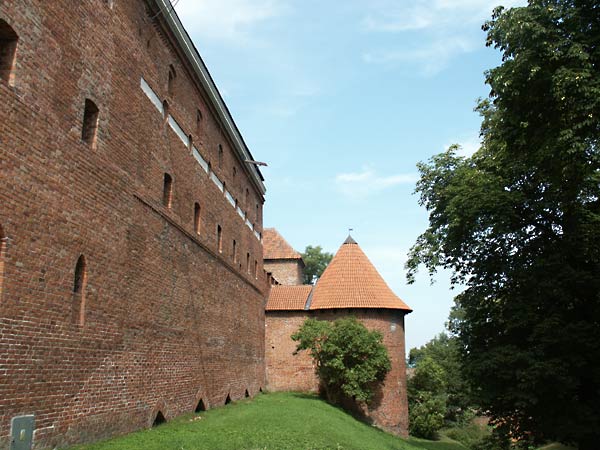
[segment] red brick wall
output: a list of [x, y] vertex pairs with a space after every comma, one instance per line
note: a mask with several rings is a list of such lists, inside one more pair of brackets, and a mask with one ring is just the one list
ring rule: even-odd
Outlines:
[[315, 374], [315, 369], [312, 358], [307, 350], [294, 355], [297, 343], [289, 337], [298, 330], [306, 318], [308, 313], [301, 311], [270, 311], [266, 313], [265, 351], [267, 386], [270, 391], [318, 391], [318, 380]]
[[267, 384], [270, 390], [287, 390], [314, 391], [318, 389], [318, 381], [314, 374], [314, 367], [308, 352], [303, 351], [294, 356], [295, 343], [289, 336], [298, 329], [307, 316], [322, 320], [334, 320], [351, 314], [361, 321], [368, 329], [380, 331], [384, 337], [383, 342], [388, 351], [392, 367], [380, 389], [376, 394], [369, 410], [363, 411], [376, 425], [389, 431], [404, 436], [408, 436], [408, 408], [406, 392], [405, 340], [404, 325], [404, 314], [396, 310], [343, 309], [345, 310], [322, 310], [306, 312], [299, 311], [287, 312], [267, 312], [266, 321], [266, 344]]
[[[264, 385], [264, 301], [267, 284], [262, 269], [262, 246], [140, 89], [140, 77], [144, 77], [162, 100], [167, 97], [168, 64], [174, 64], [177, 76], [169, 110], [243, 207], [258, 231], [262, 230], [262, 211], [256, 219], [255, 204], [262, 208], [262, 196], [253, 187], [215, 117], [206, 95], [197, 86], [169, 40], [151, 21], [143, 0], [113, 2], [57, 0], [2, 0], [0, 14], [19, 36], [14, 85], [0, 84], [0, 227], [5, 239], [0, 278], [0, 448], [7, 448], [11, 417], [23, 414], [36, 414], [36, 448], [51, 447], [92, 440], [149, 426], [159, 408], [168, 420], [181, 413], [193, 411], [200, 397], [209, 408], [223, 404], [228, 393], [233, 400], [243, 398], [246, 388], [252, 396]], [[83, 254], [86, 260], [84, 326], [72, 320], [74, 275], [77, 258]], [[99, 108], [98, 134], [95, 148], [80, 140], [85, 98], [91, 99]], [[164, 172], [173, 177], [172, 209], [161, 206]], [[258, 262], [258, 280], [245, 266], [246, 251]], [[193, 228], [195, 201], [201, 204], [200, 235]], [[223, 228], [223, 254], [217, 252], [216, 225]], [[239, 263], [234, 264], [230, 250], [233, 238], [237, 241]], [[224, 148], [222, 168], [217, 165], [218, 144]], [[196, 124], [196, 109], [201, 108], [203, 117], [199, 130]], [[244, 206], [246, 188], [250, 191], [248, 206]]]
[[299, 285], [303, 284], [303, 268], [300, 260], [294, 260], [290, 259], [284, 260], [279, 259], [277, 260], [264, 260], [264, 269], [268, 272], [272, 273], [273, 277], [282, 285]]

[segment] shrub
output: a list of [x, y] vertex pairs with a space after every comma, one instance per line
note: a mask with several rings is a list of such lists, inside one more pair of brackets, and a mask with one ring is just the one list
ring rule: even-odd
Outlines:
[[377, 383], [383, 381], [391, 366], [387, 351], [382, 342], [382, 335], [376, 331], [370, 331], [354, 317], [339, 319], [333, 322], [307, 319], [296, 333], [292, 334], [292, 339], [298, 342], [296, 351], [309, 350], [316, 363], [316, 371], [328, 400], [337, 403], [346, 398], [368, 403], [371, 399]]

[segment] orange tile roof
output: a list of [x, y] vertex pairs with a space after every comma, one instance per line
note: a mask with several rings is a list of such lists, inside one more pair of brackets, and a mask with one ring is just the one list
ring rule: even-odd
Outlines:
[[396, 309], [412, 311], [401, 299], [394, 294], [365, 254], [354, 240], [350, 236], [340, 248], [318, 281], [313, 292], [310, 305], [310, 310], [321, 309], [354, 308], [377, 308]]
[[266, 307], [266, 311], [273, 310], [304, 310], [308, 298], [313, 286], [311, 285], [296, 285], [294, 286], [278, 285], [276, 286], [272, 286]]
[[302, 259], [301, 255], [281, 236], [275, 228], [265, 228], [263, 231], [263, 259]]

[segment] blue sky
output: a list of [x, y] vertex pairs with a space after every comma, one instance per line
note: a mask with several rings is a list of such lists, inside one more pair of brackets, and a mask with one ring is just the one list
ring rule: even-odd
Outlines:
[[498, 3], [508, 7], [525, 3], [521, 0], [375, 0], [365, 1], [219, 0], [179, 0], [175, 8], [204, 60], [255, 158], [269, 164], [262, 169], [267, 188], [263, 226], [276, 228], [300, 252], [308, 245], [319, 245], [334, 254], [348, 234], [348, 229], [397, 295], [415, 310], [406, 317], [406, 349], [422, 345], [443, 329], [454, 296], [445, 273], [439, 273], [433, 286], [423, 271], [412, 286], [406, 284], [404, 264], [408, 250], [427, 225], [427, 212], [419, 206], [413, 193], [418, 174], [415, 165], [455, 143], [462, 144], [466, 155], [477, 149], [480, 118], [473, 110], [477, 99], [490, 93], [484, 82], [484, 71], [500, 64], [500, 52], [485, 47], [485, 36], [480, 27]]

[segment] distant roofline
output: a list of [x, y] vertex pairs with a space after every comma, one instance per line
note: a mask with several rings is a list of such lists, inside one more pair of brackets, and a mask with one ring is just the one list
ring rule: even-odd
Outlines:
[[[300, 260], [303, 266], [305, 265], [301, 252], [298, 252], [279, 232], [275, 227], [267, 227], [263, 229], [263, 261], [295, 261]], [[269, 235], [274, 236], [285, 244], [292, 251], [289, 253], [293, 253], [297, 256], [276, 257], [272, 257], [272, 252], [270, 257], [268, 253], [268, 245], [264, 243], [274, 241], [269, 239]]]
[[169, 0], [149, 0], [154, 2], [160, 9], [162, 17], [177, 41], [180, 48], [184, 53], [201, 83], [217, 113], [224, 128], [234, 145], [234, 149], [242, 162], [242, 166], [249, 175], [252, 182], [263, 197], [266, 192], [266, 188], [263, 182], [264, 178], [258, 168], [253, 164], [244, 163], [245, 161], [254, 159], [232, 117], [217, 87], [199, 53], [176, 13]]

